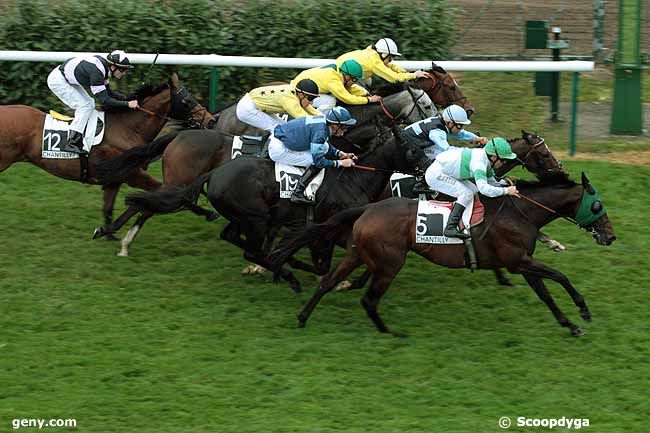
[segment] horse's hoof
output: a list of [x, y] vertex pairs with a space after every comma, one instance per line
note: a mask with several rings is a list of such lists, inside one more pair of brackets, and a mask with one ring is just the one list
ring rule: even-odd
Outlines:
[[117, 256], [122, 257], [128, 257], [129, 255], [128, 250], [127, 252], [119, 251], [121, 252], [117, 253]]
[[304, 328], [306, 324], [306, 321], [302, 320], [299, 319], [297, 324], [297, 328]]
[[217, 212], [211, 212], [210, 214], [206, 216], [206, 221], [209, 222], [213, 221], [219, 218], [220, 216], [221, 215]]
[[591, 322], [592, 320], [592, 316], [590, 312], [588, 311], [586, 312], [581, 312], [580, 314], [583, 320], [588, 321], [586, 322]]
[[93, 233], [92, 239], [96, 239], [105, 236], [106, 234], [103, 227], [96, 227]]
[[248, 265], [244, 267], [241, 272], [241, 275], [250, 275], [253, 273], [254, 265]]
[[409, 337], [408, 334], [396, 332], [392, 332], [391, 334], [396, 338], [405, 339]]
[[571, 332], [572, 336], [577, 337], [585, 335], [585, 333], [581, 328], [577, 327], [571, 330]]
[[507, 278], [503, 278], [498, 281], [500, 285], [504, 286], [513, 287], [514, 287], [514, 284]]
[[299, 282], [295, 282], [290, 284], [291, 288], [292, 289], [294, 293], [301, 293], [302, 291], [302, 290], [301, 286]]
[[104, 237], [105, 240], [110, 241], [119, 241], [120, 239], [112, 234], [106, 234]]
[[334, 290], [336, 292], [340, 292], [347, 291], [351, 290], [351, 289], [353, 285], [350, 281], [346, 280], [344, 281], [343, 281], [336, 286]]

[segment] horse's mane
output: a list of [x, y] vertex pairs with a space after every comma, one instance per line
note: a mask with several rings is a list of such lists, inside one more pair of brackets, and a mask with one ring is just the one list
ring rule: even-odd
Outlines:
[[156, 95], [169, 86], [166, 82], [155, 87], [151, 84], [147, 83], [144, 83], [137, 87], [132, 93], [127, 96], [127, 100], [132, 100], [136, 99], [140, 102], [146, 98]]
[[374, 89], [374, 93], [382, 97], [385, 97], [403, 91], [405, 88], [405, 84], [400, 82], [390, 83], [386, 82], [384, 85], [383, 83]]
[[577, 185], [577, 183], [569, 178], [567, 173], [560, 172], [551, 174], [539, 175], [537, 176], [538, 180], [536, 181], [517, 180], [516, 185], [519, 190], [526, 189], [532, 189], [551, 186], [561, 188], [569, 188]]

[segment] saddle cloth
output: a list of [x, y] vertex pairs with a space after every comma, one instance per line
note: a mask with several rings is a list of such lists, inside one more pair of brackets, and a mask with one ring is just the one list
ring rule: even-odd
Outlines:
[[[423, 200], [418, 202], [418, 209], [415, 223], [416, 225], [416, 243], [439, 244], [463, 244], [463, 239], [444, 237], [443, 232], [446, 225], [453, 206], [453, 202], [432, 201], [425, 201]], [[475, 195], [472, 209], [466, 208], [462, 217], [461, 228], [472, 227], [479, 225], [483, 222], [485, 210], [484, 206], [477, 195]]]
[[[42, 158], [53, 159], [75, 159], [79, 157], [78, 154], [67, 152], [61, 150], [64, 144], [67, 143], [70, 123], [72, 118], [50, 110], [50, 114], [46, 115], [43, 131], [42, 146]], [[88, 153], [93, 146], [100, 144], [103, 139], [105, 130], [105, 112], [95, 110], [91, 116], [86, 126], [84, 133], [84, 148]]]
[[[280, 198], [290, 198], [300, 178], [305, 171], [305, 167], [299, 167], [276, 162], [275, 165], [275, 179], [280, 185]], [[305, 190], [305, 196], [311, 200], [315, 200], [315, 195], [324, 180], [325, 170], [321, 169], [319, 173], [314, 178], [307, 186]]]
[[234, 159], [240, 156], [246, 155], [247, 156], [256, 156], [266, 158], [268, 154], [268, 148], [269, 134], [262, 136], [233, 136], [233, 139], [231, 153], [231, 159]]

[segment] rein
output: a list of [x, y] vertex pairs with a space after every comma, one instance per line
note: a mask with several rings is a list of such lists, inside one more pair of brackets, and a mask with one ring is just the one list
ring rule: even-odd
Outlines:
[[[576, 225], [581, 226], [575, 219], [561, 215], [556, 211], [540, 203], [535, 200], [523, 195], [518, 193], [519, 194], [515, 194], [515, 197], [525, 200], [556, 216], [564, 219]], [[513, 203], [516, 209], [527, 219], [528, 219], [527, 215], [519, 208], [513, 200]]]

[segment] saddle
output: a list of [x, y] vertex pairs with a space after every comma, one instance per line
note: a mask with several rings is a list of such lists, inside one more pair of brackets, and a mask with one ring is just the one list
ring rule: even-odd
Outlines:
[[233, 137], [233, 142], [232, 146], [231, 159], [234, 159], [239, 156], [251, 156], [263, 158], [268, 158], [268, 147], [270, 134], [266, 134], [262, 136], [251, 136], [245, 135]]

